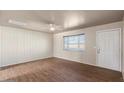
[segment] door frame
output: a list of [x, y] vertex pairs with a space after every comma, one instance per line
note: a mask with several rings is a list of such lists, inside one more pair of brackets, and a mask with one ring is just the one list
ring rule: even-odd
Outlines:
[[2, 66], [2, 42], [1, 44], [2, 40], [2, 31], [0, 26], [0, 70]]
[[[122, 49], [122, 33], [121, 35], [122, 31], [121, 28], [115, 28], [113, 29], [109, 29], [96, 31], [96, 65], [100, 67], [102, 67], [98, 65], [98, 56], [97, 52], [98, 46], [98, 33], [102, 32], [106, 32], [114, 30], [118, 30], [119, 31], [120, 39], [120, 52], [119, 50], [120, 54], [120, 67], [119, 71], [122, 72], [122, 52], [123, 54]], [[108, 67], [107, 69], [109, 69]], [[104, 67], [103, 66], [103, 68], [104, 68]]]

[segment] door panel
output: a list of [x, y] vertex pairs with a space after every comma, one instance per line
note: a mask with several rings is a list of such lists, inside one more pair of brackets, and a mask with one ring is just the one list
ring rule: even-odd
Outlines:
[[120, 30], [121, 29], [114, 29], [116, 30], [111, 30], [101, 31], [97, 33], [97, 57], [98, 65], [102, 67], [115, 70], [120, 71], [121, 69], [120, 64], [121, 66], [121, 52], [120, 54], [121, 45]]

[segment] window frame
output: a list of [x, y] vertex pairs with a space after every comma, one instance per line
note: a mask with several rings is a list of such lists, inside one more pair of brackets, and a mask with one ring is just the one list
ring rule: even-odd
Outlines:
[[[85, 38], [85, 34], [83, 32], [82, 34], [78, 34], [72, 35], [63, 36], [63, 50], [70, 51], [80, 51], [78, 52], [83, 51], [84, 51], [84, 49], [80, 49], [80, 43], [81, 45], [80, 40], [81, 39], [79, 39], [80, 35], [84, 35]], [[67, 48], [65, 48], [65, 37], [71, 37], [72, 36], [79, 36], [78, 38], [78, 42], [77, 45], [78, 43], [78, 48], [74, 49], [75, 48], [69, 48], [68, 42], [67, 44]], [[84, 44], [85, 44], [85, 43], [84, 42]]]

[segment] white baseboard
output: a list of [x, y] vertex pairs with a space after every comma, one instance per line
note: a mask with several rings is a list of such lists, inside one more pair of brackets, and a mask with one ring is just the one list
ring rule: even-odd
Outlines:
[[62, 57], [54, 56], [54, 57], [63, 59], [71, 61], [75, 61], [81, 63], [80, 61], [71, 59], [69, 58]]
[[4, 67], [14, 65], [26, 63], [34, 61], [39, 60], [50, 58], [54, 57], [52, 56], [48, 56], [50, 57], [38, 58], [29, 60], [22, 62], [18, 62], [11, 64], [0, 66], [0, 69]]
[[[102, 68], [104, 68], [99, 66], [100, 65], [95, 64], [85, 63], [80, 61], [74, 60], [67, 58], [63, 57], [53, 56], [55, 57], [67, 60], [76, 62], [89, 65]], [[123, 74], [123, 79], [124, 77], [124, 72]], [[107, 68], [106, 68], [104, 69], [109, 69]], [[111, 68], [110, 70], [112, 70]], [[116, 70], [115, 69], [115, 71], [116, 71]]]

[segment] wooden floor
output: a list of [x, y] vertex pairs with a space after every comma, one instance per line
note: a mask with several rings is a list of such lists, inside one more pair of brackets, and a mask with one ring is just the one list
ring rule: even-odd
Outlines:
[[47, 58], [49, 59], [40, 60], [32, 62], [16, 65], [4, 68], [1, 70], [0, 71], [0, 81], [9, 81], [26, 82], [85, 82], [89, 81], [91, 82], [110, 81], [122, 81], [122, 76], [120, 72], [110, 70], [93, 66], [88, 65], [71, 61], [69, 61], [57, 58]]

